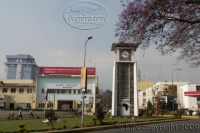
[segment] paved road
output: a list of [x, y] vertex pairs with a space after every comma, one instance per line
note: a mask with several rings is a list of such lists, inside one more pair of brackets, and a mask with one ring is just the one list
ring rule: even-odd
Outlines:
[[128, 126], [125, 124], [120, 125], [116, 126], [116, 129], [107, 130], [103, 130], [94, 132], [92, 133], [134, 133], [132, 132], [137, 133], [185, 133], [199, 133], [200, 131], [200, 119], [193, 119], [193, 120], [174, 122], [162, 123], [156, 124], [144, 125], [132, 126]]

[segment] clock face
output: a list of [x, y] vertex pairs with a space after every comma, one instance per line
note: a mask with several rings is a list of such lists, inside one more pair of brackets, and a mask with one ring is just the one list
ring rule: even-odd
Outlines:
[[128, 58], [129, 56], [129, 52], [127, 51], [123, 51], [122, 54], [123, 59], [124, 58]]

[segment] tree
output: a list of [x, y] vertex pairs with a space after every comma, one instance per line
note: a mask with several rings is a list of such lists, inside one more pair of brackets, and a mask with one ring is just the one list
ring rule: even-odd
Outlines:
[[99, 90], [99, 95], [101, 98], [101, 102], [102, 106], [107, 108], [111, 108], [112, 102], [112, 91], [110, 90]]
[[148, 100], [147, 105], [147, 110], [152, 110], [153, 106], [150, 100]]
[[164, 55], [170, 54], [180, 49], [180, 54], [178, 58], [179, 60], [183, 60], [190, 61], [191, 66], [195, 67], [200, 66], [200, 5], [200, 0], [135, 0], [131, 2], [126, 3], [121, 0], [124, 7], [124, 9], [120, 15], [119, 20], [116, 25], [117, 26], [116, 31], [116, 36], [120, 38], [120, 41], [132, 43], [137, 42], [142, 48], [146, 49], [149, 45], [154, 44], [156, 45], [158, 50]]

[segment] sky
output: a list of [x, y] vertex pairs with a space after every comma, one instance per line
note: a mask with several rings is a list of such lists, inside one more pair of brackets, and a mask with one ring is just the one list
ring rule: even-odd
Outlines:
[[[66, 23], [63, 17], [64, 12], [69, 9], [69, 6], [80, 0], [0, 0], [0, 75], [0, 79], [5, 79], [5, 69], [6, 55], [29, 54], [34, 57], [38, 66], [72, 67], [82, 67], [84, 63], [84, 45], [88, 37], [92, 36], [93, 38], [87, 42], [86, 63], [86, 67], [96, 67], [97, 74], [99, 78], [99, 89], [107, 89], [111, 90], [112, 86], [112, 71], [115, 58], [115, 53], [111, 49], [112, 43], [120, 41], [115, 36], [116, 21], [118, 21], [118, 17], [123, 8], [121, 5], [120, 0], [93, 0], [93, 2], [97, 2], [105, 6], [109, 14], [107, 21], [101, 26], [95, 29], [87, 30], [83, 30], [75, 28]], [[162, 56], [155, 48], [155, 46], [151, 46], [145, 50], [138, 48], [135, 53], [135, 57], [138, 67], [141, 71], [141, 80], [146, 81], [154, 80], [154, 82], [161, 81], [171, 81], [173, 76], [174, 81], [187, 81], [200, 82], [200, 68], [191, 68], [187, 62], [181, 61], [177, 61], [176, 59], [179, 53], [177, 52], [172, 55], [166, 56]], [[178, 68], [183, 70], [179, 71], [172, 71]]]

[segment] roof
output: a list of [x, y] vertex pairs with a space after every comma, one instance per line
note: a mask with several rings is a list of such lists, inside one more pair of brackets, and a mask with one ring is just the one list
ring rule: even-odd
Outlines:
[[130, 48], [134, 49], [135, 52], [139, 45], [138, 43], [126, 43], [120, 42], [122, 43], [113, 43], [111, 49], [111, 51], [116, 51], [114, 50], [118, 47], [123, 47]]
[[10, 85], [25, 86], [24, 85], [28, 86], [33, 85], [35, 84], [35, 80], [27, 79], [3, 79], [5, 80], [0, 80], [5, 84], [3, 85], [4, 84], [0, 84], [0, 86], [4, 86], [5, 85], [5, 86]]

